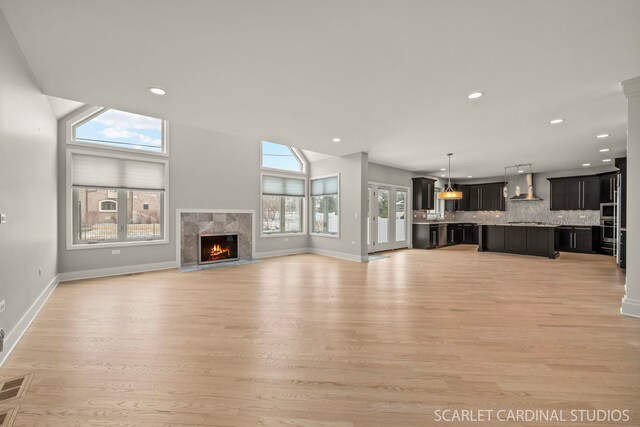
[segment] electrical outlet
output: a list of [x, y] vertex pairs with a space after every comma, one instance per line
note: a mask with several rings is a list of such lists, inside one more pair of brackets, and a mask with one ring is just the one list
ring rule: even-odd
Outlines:
[[0, 328], [0, 352], [4, 351], [3, 350], [4, 340], [5, 335], [4, 330]]
[[118, 255], [120, 254], [120, 250], [116, 249], [114, 250], [112, 250], [112, 255]]
[[39, 267], [38, 270], [38, 276], [42, 276], [43, 272], [43, 268], [41, 267]]
[[5, 310], [6, 304], [5, 300], [1, 300], [3, 301], [0, 301], [0, 313], [1, 313]]
[[0, 222], [1, 224], [5, 224], [7, 220], [6, 215], [7, 214], [0, 214]]

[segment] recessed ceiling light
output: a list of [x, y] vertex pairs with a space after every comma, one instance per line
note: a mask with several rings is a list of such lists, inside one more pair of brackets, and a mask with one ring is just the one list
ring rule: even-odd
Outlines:
[[472, 178], [474, 177], [470, 175], [468, 176], [466, 177], [468, 178]]
[[597, 135], [596, 138], [600, 139], [607, 138], [611, 135], [607, 134], [599, 134], [601, 135]]
[[518, 173], [524, 173], [524, 170], [518, 170]]
[[598, 151], [602, 152], [608, 152], [611, 150], [608, 148], [603, 148]]
[[440, 171], [446, 171], [446, 168], [441, 168]]
[[559, 124], [564, 122], [564, 119], [560, 118], [556, 119], [554, 119], [550, 121], [550, 124]]
[[604, 159], [601, 161], [606, 162], [610, 162], [613, 160], [609, 158], [608, 159]]
[[583, 163], [582, 166], [585, 167], [591, 166], [591, 163]]
[[337, 142], [341, 142], [341, 139], [339, 138], [334, 138], [333, 137], [332, 142], [337, 143]]
[[149, 90], [150, 92], [156, 95], [165, 95], [166, 93], [166, 91], [160, 88], [154, 87], [149, 88]]
[[473, 92], [468, 95], [468, 99], [476, 99], [481, 97], [482, 95], [483, 97], [483, 92]]
[[446, 175], [444, 174], [439, 175], [442, 177], [446, 177]]

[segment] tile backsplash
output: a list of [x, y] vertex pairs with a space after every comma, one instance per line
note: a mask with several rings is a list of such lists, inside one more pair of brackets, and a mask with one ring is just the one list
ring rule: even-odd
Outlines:
[[516, 201], [506, 200], [506, 211], [481, 211], [459, 212], [446, 212], [444, 219], [448, 221], [475, 222], [497, 223], [520, 222], [537, 222], [550, 224], [567, 225], [576, 225], [595, 226], [600, 224], [600, 211], [551, 211], [549, 202], [548, 200], [534, 201]]

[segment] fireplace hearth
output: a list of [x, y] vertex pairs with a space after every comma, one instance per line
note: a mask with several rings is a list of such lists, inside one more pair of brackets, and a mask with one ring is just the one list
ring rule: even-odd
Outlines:
[[199, 239], [199, 255], [198, 264], [208, 264], [234, 260], [238, 260], [238, 234], [224, 233], [222, 234], [200, 234]]

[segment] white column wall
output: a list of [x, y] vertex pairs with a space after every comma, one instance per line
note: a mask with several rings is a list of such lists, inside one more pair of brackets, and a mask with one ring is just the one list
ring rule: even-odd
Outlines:
[[626, 294], [622, 300], [621, 313], [625, 315], [640, 317], [640, 190], [640, 76], [636, 78], [622, 82], [623, 91], [628, 101], [627, 165], [627, 187], [626, 191], [627, 197], [627, 229]]

